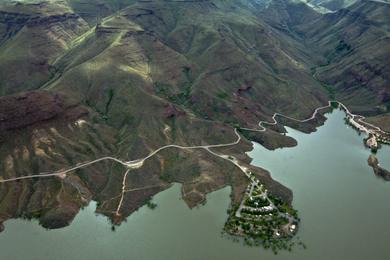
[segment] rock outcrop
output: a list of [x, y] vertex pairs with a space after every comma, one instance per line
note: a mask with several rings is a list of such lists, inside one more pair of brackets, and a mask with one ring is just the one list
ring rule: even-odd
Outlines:
[[375, 175], [387, 181], [390, 181], [390, 171], [387, 170], [381, 167], [380, 168], [379, 162], [375, 155], [370, 155], [368, 159], [368, 164], [373, 168]]

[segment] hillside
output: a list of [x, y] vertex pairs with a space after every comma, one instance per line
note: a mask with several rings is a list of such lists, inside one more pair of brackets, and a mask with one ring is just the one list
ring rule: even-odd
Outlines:
[[46, 81], [50, 78], [54, 68], [50, 65], [55, 59], [66, 51], [73, 40], [84, 33], [88, 30], [88, 24], [77, 15], [75, 15], [69, 7], [62, 4], [46, 3], [38, 4], [5, 4], [0, 11], [0, 74], [1, 84], [0, 91], [1, 95], [6, 95], [28, 90], [37, 89]]
[[[305, 46], [311, 51], [314, 65], [312, 69], [314, 78], [318, 79], [329, 92], [330, 96], [347, 104], [354, 112], [370, 116], [384, 114], [379, 118], [389, 118], [388, 115], [390, 103], [389, 98], [390, 84], [389, 57], [390, 49], [389, 26], [390, 22], [388, 14], [390, 10], [390, 4], [380, 1], [358, 1], [343, 9], [328, 13], [312, 15], [312, 12], [303, 11], [309, 7], [303, 4], [284, 1], [276, 1], [263, 11], [264, 15], [270, 20], [269, 24], [279, 31], [283, 31], [294, 36], [297, 41], [304, 42]], [[291, 19], [295, 16], [299, 17], [305, 21]], [[384, 126], [386, 122], [375, 120]], [[295, 8], [287, 7], [294, 4]]]
[[348, 7], [358, 1], [355, 0], [309, 0], [305, 1], [315, 6], [324, 8], [327, 10], [331, 11], [335, 11]]
[[[386, 113], [389, 108], [388, 33], [388, 5], [375, 2], [360, 2], [334, 13], [321, 14], [303, 3], [276, 1], [257, 1], [201, 0], [195, 1], [67, 0], [35, 1], [4, 2], [0, 7], [0, 176], [6, 178], [54, 171], [106, 156], [129, 160], [141, 158], [167, 144], [186, 146], [228, 143], [236, 141], [235, 127], [257, 127], [259, 120], [269, 120], [276, 111], [300, 118], [310, 117], [315, 108], [328, 103], [329, 93], [346, 102], [356, 111], [374, 115]], [[205, 194], [232, 185], [232, 204], [237, 206], [249, 181], [236, 166], [204, 149], [184, 150], [169, 148], [149, 159], [142, 168], [132, 170], [127, 178], [123, 166], [106, 161], [78, 170], [64, 178], [25, 180], [0, 185], [0, 222], [17, 217], [38, 218], [44, 227], [55, 228], [68, 225], [80, 209], [92, 200], [98, 201], [97, 212], [107, 216], [117, 225], [157, 193], [176, 182], [183, 183], [182, 197], [191, 208], [205, 201]], [[250, 140], [257, 140], [269, 149], [295, 145], [295, 141], [279, 133], [285, 130], [279, 125], [264, 132], [246, 136], [234, 147], [213, 149], [237, 157], [240, 163], [250, 168], [272, 193], [291, 204], [292, 192], [272, 179], [266, 170], [249, 166], [250, 159], [245, 153], [252, 148]], [[120, 217], [114, 213], [120, 201], [123, 182], [131, 191], [124, 196]], [[321, 118], [305, 129], [312, 131], [325, 120]]]
[[[390, 43], [389, 30], [390, 18], [387, 14], [390, 10], [390, 5], [385, 3], [370, 1], [362, 1], [335, 13], [327, 14], [316, 22], [316, 26], [302, 27], [305, 32], [305, 36], [312, 47], [316, 46], [323, 54], [325, 61], [316, 71], [316, 77], [321, 81], [332, 87], [336, 94], [337, 99], [342, 100], [350, 104], [354, 111], [368, 115], [386, 112], [390, 104], [390, 90], [389, 86], [390, 78], [389, 62], [390, 54], [389, 49]], [[334, 26], [329, 26], [331, 22]]]
[[[2, 144], [0, 152], [3, 178], [52, 171], [104, 156], [113, 156], [128, 160], [139, 158], [164, 145], [172, 143], [185, 146], [231, 142], [236, 139], [231, 125], [255, 126], [259, 120], [269, 118], [276, 109], [304, 116], [310, 114], [315, 107], [326, 101], [324, 93], [310, 76], [304, 55], [293, 51], [300, 43], [283, 43], [281, 35], [243, 9], [244, 18], [235, 12], [222, 11], [212, 1], [178, 2], [155, 1], [136, 3], [102, 19], [95, 26], [91, 19], [84, 20], [85, 14], [72, 0], [69, 5], [54, 2], [38, 4], [10, 4], [2, 7], [4, 35], [0, 49], [3, 65], [1, 87], [3, 95], [0, 101], [7, 107], [2, 116], [1, 128]], [[205, 194], [228, 185], [233, 187], [233, 203], [239, 202], [248, 181], [242, 173], [232, 165], [204, 151], [184, 151], [169, 149], [150, 160], [140, 169], [132, 171], [127, 180], [128, 186], [137, 191], [127, 193], [121, 210], [124, 214], [118, 219], [114, 213], [117, 206], [125, 169], [112, 162], [103, 162], [76, 172], [77, 174], [64, 180], [52, 179], [20, 182], [1, 186], [0, 220], [21, 216], [39, 218], [42, 225], [51, 228], [67, 225], [83, 205], [92, 199], [99, 202], [97, 211], [110, 217], [113, 222], [118, 224], [153, 195], [166, 188], [173, 182], [183, 183], [183, 199], [192, 207], [204, 201]], [[291, 202], [291, 192], [271, 179], [265, 170], [253, 169], [259, 177], [274, 193]], [[245, 165], [250, 159], [242, 154], [252, 146], [245, 140], [228, 153], [238, 157]], [[292, 142], [285, 136], [276, 142], [264, 141], [272, 148]], [[308, 100], [303, 107], [299, 102], [289, 102], [292, 92], [297, 99]], [[21, 50], [10, 53], [9, 49], [19, 45]], [[25, 16], [20, 25], [14, 21]], [[9, 19], [11, 11], [17, 19]], [[288, 77], [296, 77], [295, 81], [288, 81]], [[265, 134], [265, 141], [273, 135]], [[18, 64], [25, 66], [16, 71]]]

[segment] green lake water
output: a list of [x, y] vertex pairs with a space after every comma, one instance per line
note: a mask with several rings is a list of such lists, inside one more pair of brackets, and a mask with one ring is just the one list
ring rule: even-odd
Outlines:
[[[176, 184], [170, 189], [159, 194], [152, 200], [159, 205], [155, 210], [144, 207], [132, 215], [114, 232], [105, 217], [95, 215], [94, 210], [97, 204], [93, 203], [79, 213], [71, 225], [63, 229], [47, 231], [38, 225], [36, 221], [12, 220], [5, 222], [5, 231], [0, 234], [0, 260], [27, 260], [63, 259], [76, 260], [101, 259], [197, 259], [225, 260], [236, 259], [258, 259], [319, 260], [323, 259], [386, 260], [390, 259], [390, 184], [377, 178], [367, 164], [367, 159], [370, 152], [362, 144], [362, 136], [343, 123], [344, 112], [336, 111], [329, 115], [326, 124], [310, 135], [289, 129], [289, 134], [298, 140], [299, 146], [269, 151], [257, 144], [249, 154], [253, 159], [253, 164], [268, 169], [274, 178], [292, 189], [294, 193], [294, 205], [299, 211], [302, 221], [298, 235], [307, 246], [307, 249], [297, 249], [292, 252], [281, 252], [277, 255], [259, 248], [250, 248], [221, 236], [223, 225], [226, 220], [229, 203], [230, 188], [226, 188], [209, 195], [207, 204], [190, 211], [180, 198], [180, 185]], [[390, 147], [383, 147], [378, 155], [381, 165], [390, 169]]]

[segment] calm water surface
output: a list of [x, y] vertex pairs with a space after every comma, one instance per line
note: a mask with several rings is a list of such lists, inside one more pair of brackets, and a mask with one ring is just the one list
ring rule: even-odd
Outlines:
[[[0, 236], [0, 260], [17, 259], [78, 259], [223, 259], [284, 259], [288, 260], [341, 259], [390, 260], [390, 185], [375, 177], [367, 164], [369, 151], [362, 146], [362, 137], [344, 124], [342, 112], [337, 111], [330, 115], [326, 124], [315, 133], [308, 135], [289, 129], [289, 134], [298, 140], [299, 145], [293, 148], [270, 151], [255, 143], [255, 149], [248, 154], [254, 159], [253, 164], [270, 170], [274, 178], [292, 189], [294, 193], [294, 205], [299, 211], [303, 222], [298, 235], [307, 244], [307, 250], [297, 249], [293, 253], [283, 252], [276, 255], [258, 248], [249, 248], [222, 237], [220, 233], [227, 217], [230, 189], [226, 188], [209, 195], [207, 205], [190, 211], [180, 198], [180, 187], [177, 183], [172, 188], [157, 195], [154, 200], [159, 206], [154, 210], [144, 207], [130, 217], [113, 233], [105, 217], [95, 215], [94, 211], [96, 204], [92, 203], [77, 216], [71, 226], [58, 230], [47, 231], [40, 227], [36, 221], [10, 220], [5, 223], [6, 229]], [[381, 164], [390, 170], [390, 147], [384, 147], [378, 154]]]

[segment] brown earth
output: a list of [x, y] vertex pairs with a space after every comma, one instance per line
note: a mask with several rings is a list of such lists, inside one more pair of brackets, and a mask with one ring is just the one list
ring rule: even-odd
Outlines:
[[44, 91], [31, 91], [8, 96], [4, 96], [0, 97], [0, 133], [17, 129], [20, 129], [32, 126], [35, 124], [39, 125], [46, 121], [55, 119], [65, 121], [74, 121], [77, 119], [88, 115], [88, 110], [77, 104], [70, 103], [68, 99], [61, 94]]
[[368, 165], [372, 167], [375, 175], [378, 177], [379, 177], [386, 181], [390, 181], [390, 171], [387, 170], [379, 166], [379, 162], [375, 155], [370, 155], [368, 159]]
[[[283, 8], [283, 15], [266, 16], [228, 1], [118, 1], [116, 8], [109, 0], [89, 1], [70, 0], [35, 4], [0, 4], [0, 127], [2, 136], [0, 150], [0, 177], [7, 178], [54, 171], [105, 156], [112, 156], [126, 160], [141, 158], [163, 145], [172, 144], [187, 146], [233, 142], [236, 138], [232, 128], [239, 126], [255, 128], [260, 120], [269, 120], [276, 111], [302, 120], [310, 116], [315, 108], [325, 104], [328, 99], [324, 83], [335, 84], [336, 95], [351, 104], [354, 110], [376, 115], [386, 107], [388, 72], [384, 53], [374, 44], [369, 55], [353, 41], [357, 39], [368, 46], [386, 26], [385, 20], [368, 29], [361, 25], [376, 20], [388, 7], [371, 3], [355, 6], [350, 10], [327, 15], [319, 15], [308, 10], [302, 5]], [[182, 183], [182, 197], [191, 208], [204, 202], [206, 194], [227, 186], [232, 186], [232, 205], [240, 201], [248, 180], [234, 165], [203, 150], [179, 150], [171, 148], [163, 151], [147, 161], [143, 167], [131, 171], [126, 182], [126, 189], [136, 189], [125, 194], [119, 217], [115, 215], [121, 195], [124, 167], [112, 162], [101, 162], [68, 175], [65, 179], [54, 178], [26, 180], [0, 185], [0, 222], [13, 218], [37, 218], [44, 227], [56, 228], [68, 225], [81, 208], [94, 199], [98, 204], [97, 212], [108, 216], [114, 224], [118, 224], [157, 193], [167, 188], [174, 182]], [[249, 165], [251, 159], [244, 153], [252, 149], [250, 140], [256, 140], [270, 149], [296, 145], [296, 141], [279, 133], [285, 132], [282, 123], [308, 133], [324, 122], [324, 116], [302, 125], [279, 117], [280, 124], [263, 133], [245, 134], [245, 138], [238, 146], [214, 149], [217, 153], [232, 154], [252, 170], [271, 192], [291, 203], [292, 193], [289, 189], [274, 181], [266, 171]], [[334, 18], [340, 21], [347, 36], [334, 38], [328, 22]], [[357, 51], [352, 54], [360, 62], [356, 64], [349, 59], [348, 46]], [[312, 67], [317, 67], [318, 78], [312, 78]], [[354, 18], [362, 35], [355, 32]], [[304, 24], [312, 25], [315, 20], [317, 25], [307, 29]], [[326, 65], [326, 57], [333, 62]], [[359, 82], [360, 89], [353, 88]], [[363, 61], [364, 57], [374, 57]]]
[[390, 132], [390, 114], [388, 113], [386, 114], [384, 114], [372, 117], [369, 117], [365, 119], [368, 122], [372, 124], [380, 126], [384, 131]]

